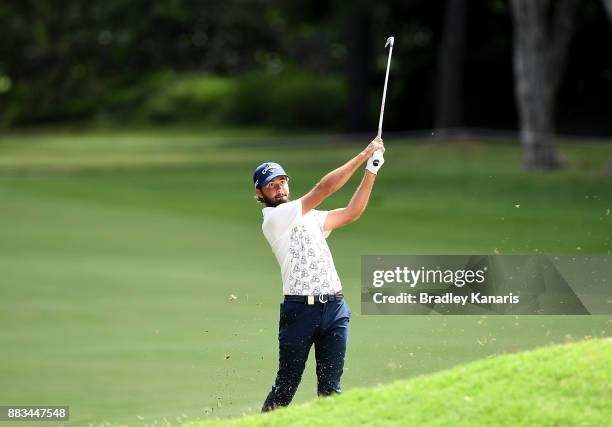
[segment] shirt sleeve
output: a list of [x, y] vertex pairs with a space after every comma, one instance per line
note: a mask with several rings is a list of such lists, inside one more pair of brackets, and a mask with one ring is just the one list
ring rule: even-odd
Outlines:
[[325, 231], [324, 228], [325, 222], [329, 211], [323, 211], [313, 210], [313, 213], [315, 217], [315, 220], [320, 229], [323, 234], [324, 238], [326, 238], [330, 235], [331, 231]]
[[270, 242], [274, 242], [290, 229], [302, 216], [302, 203], [301, 199], [285, 203], [284, 203], [274, 208], [270, 214], [266, 218], [262, 226], [264, 233]]

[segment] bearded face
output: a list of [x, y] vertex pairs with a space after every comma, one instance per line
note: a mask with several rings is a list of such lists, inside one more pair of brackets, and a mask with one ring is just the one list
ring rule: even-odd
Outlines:
[[275, 207], [290, 200], [290, 193], [288, 183], [288, 176], [278, 176], [263, 187], [258, 187], [256, 190], [257, 196], [262, 199], [266, 206], [271, 207]]

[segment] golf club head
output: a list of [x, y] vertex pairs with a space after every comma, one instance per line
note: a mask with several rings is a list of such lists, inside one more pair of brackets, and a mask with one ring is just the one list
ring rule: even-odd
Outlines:
[[392, 45], [390, 46], [393, 47], [394, 41], [394, 37], [392, 36], [388, 38], [385, 45], [385, 49], [388, 45]]

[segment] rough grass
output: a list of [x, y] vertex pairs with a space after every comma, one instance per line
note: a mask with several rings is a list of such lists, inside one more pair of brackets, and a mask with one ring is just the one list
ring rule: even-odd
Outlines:
[[612, 378], [612, 342], [608, 340], [592, 340], [489, 358], [432, 374], [373, 388], [354, 389], [341, 395], [280, 409], [271, 413], [249, 416], [241, 419], [197, 422], [187, 423], [184, 427], [326, 426], [471, 426], [608, 426], [612, 420], [612, 402], [609, 397]]

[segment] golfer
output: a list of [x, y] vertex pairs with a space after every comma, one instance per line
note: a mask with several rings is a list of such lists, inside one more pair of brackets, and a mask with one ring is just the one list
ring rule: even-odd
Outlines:
[[[290, 199], [289, 176], [279, 164], [271, 162], [262, 163], [255, 171], [253, 176], [257, 201], [265, 204], [262, 229], [280, 265], [283, 284], [284, 301], [280, 306], [279, 335], [279, 367], [275, 382], [263, 405], [262, 412], [267, 412], [281, 406], [287, 406], [293, 399], [302, 376], [311, 346], [315, 345], [316, 369], [319, 397], [341, 392], [340, 379], [342, 375], [348, 335], [348, 325], [351, 313], [342, 293], [342, 288], [326, 239], [333, 230], [357, 220], [365, 209], [378, 171], [384, 162], [382, 155], [378, 162], [373, 161], [372, 155], [376, 150], [385, 151], [382, 138], [376, 137], [363, 151], [343, 165], [324, 176], [306, 195], [294, 201]], [[364, 176], [347, 207], [327, 211], [314, 210], [317, 206], [343, 186], [362, 164], [367, 161]]]

